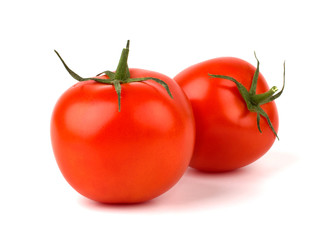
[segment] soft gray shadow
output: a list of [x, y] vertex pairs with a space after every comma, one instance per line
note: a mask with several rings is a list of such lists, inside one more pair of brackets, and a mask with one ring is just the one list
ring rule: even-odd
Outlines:
[[97, 210], [107, 210], [126, 211], [133, 211], [141, 209], [147, 209], [157, 205], [154, 199], [146, 202], [136, 203], [127, 203], [129, 204], [123, 203], [117, 203], [113, 204], [109, 203], [102, 203], [91, 200], [84, 197], [79, 197], [78, 201], [82, 206]]
[[160, 197], [144, 203], [134, 204], [104, 204], [95, 202], [81, 197], [79, 201], [83, 206], [98, 210], [105, 210], [125, 212], [161, 212], [193, 210], [209, 208], [218, 205], [232, 205], [246, 200], [259, 194], [261, 184], [278, 173], [284, 170], [297, 161], [299, 158], [288, 153], [274, 152], [270, 152], [254, 163], [245, 167], [234, 171], [222, 173], [205, 173], [189, 168], [179, 182], [171, 189]]
[[234, 171], [222, 173], [205, 173], [189, 168], [186, 173], [176, 187], [172, 189], [169, 193], [162, 196], [160, 200], [161, 203], [173, 208], [200, 208], [210, 207], [214, 205], [221, 205], [234, 204], [238, 202], [244, 201], [259, 194], [261, 184], [262, 184], [267, 180], [287, 168], [299, 159], [295, 156], [288, 153], [270, 152], [254, 163], [250, 165]]

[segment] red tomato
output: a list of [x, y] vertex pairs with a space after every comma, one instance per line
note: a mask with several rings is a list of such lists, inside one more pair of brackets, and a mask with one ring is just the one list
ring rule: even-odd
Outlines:
[[[246, 89], [250, 88], [256, 68], [247, 62], [237, 58], [227, 57], [223, 57], [205, 61], [185, 69], [174, 78], [184, 90], [191, 102], [196, 123], [196, 140], [194, 153], [191, 161], [190, 166], [199, 170], [211, 172], [219, 172], [233, 170], [247, 165], [255, 161], [268, 151], [273, 144], [275, 139], [275, 135], [268, 124], [265, 118], [261, 117], [260, 126], [262, 133], [259, 132], [257, 125], [257, 113], [249, 111], [244, 100], [235, 83], [226, 79], [212, 78], [207, 74], [218, 74], [232, 77], [242, 84]], [[267, 113], [276, 133], [278, 130], [278, 115], [276, 106], [274, 102], [270, 102], [261, 106], [263, 110]], [[259, 73], [256, 91], [257, 94], [263, 93], [270, 90], [263, 76]]]
[[[131, 203], [147, 201], [156, 197], [165, 192], [177, 183], [187, 168], [192, 155], [195, 135], [195, 130], [193, 114], [189, 101], [182, 90], [174, 80], [160, 73], [139, 69], [129, 69], [130, 77], [134, 78], [151, 77], [161, 79], [168, 85], [173, 97], [170, 97], [164, 87], [154, 81], [134, 82], [121, 84], [121, 111], [118, 110], [118, 96], [113, 85], [100, 83], [93, 80], [82, 81], [69, 88], [60, 98], [56, 104], [51, 120], [51, 136], [52, 144], [57, 163], [63, 175], [70, 185], [81, 194], [93, 200], [106, 203]], [[108, 79], [106, 75], [95, 78]]]

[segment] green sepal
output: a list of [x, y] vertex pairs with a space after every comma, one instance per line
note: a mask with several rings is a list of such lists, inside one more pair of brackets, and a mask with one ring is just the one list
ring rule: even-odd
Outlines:
[[143, 78], [132, 78], [127, 81], [127, 83], [134, 82], [139, 82], [148, 80], [152, 80], [158, 83], [163, 86], [166, 90], [168, 94], [172, 99], [173, 97], [170, 91], [169, 87], [164, 81], [157, 78], [151, 77], [145, 77]]
[[[271, 122], [269, 117], [265, 111], [259, 106], [258, 107], [256, 113], [257, 111], [257, 113], [262, 115], [265, 119], [266, 118], [268, 124], [274, 134], [279, 141], [279, 138]], [[258, 127], [259, 128], [260, 128], [259, 124]]]
[[54, 51], [60, 59], [62, 63], [70, 75], [75, 79], [79, 81], [84, 81], [84, 78], [81, 77], [69, 68], [64, 61], [60, 55], [55, 49]]
[[246, 103], [248, 108], [250, 108], [250, 94], [244, 86], [239, 82], [235, 79], [231, 77], [223, 75], [221, 75], [207, 74], [213, 78], [220, 78], [229, 80], [235, 83], [241, 95], [244, 99]]
[[119, 80], [114, 80], [113, 82], [114, 86], [118, 99], [118, 112], [122, 111], [121, 110], [121, 85]]
[[108, 70], [103, 72], [102, 72], [96, 75], [97, 76], [99, 76], [105, 74], [110, 78], [108, 79], [112, 79], [111, 80], [115, 79], [115, 73]]
[[249, 93], [252, 95], [256, 94], [256, 90], [258, 77], [259, 73], [259, 67], [260, 63], [256, 55], [255, 51], [254, 50], [254, 55], [257, 61], [257, 67], [255, 72], [253, 78], [251, 86]]
[[262, 131], [260, 127], [260, 115], [261, 114], [257, 113], [257, 126], [260, 133], [262, 133]]
[[[90, 78], [84, 78], [80, 76], [70, 69], [64, 61], [60, 55], [55, 49], [54, 51], [60, 59], [66, 69], [71, 76], [78, 81], [85, 81], [92, 80], [102, 83], [108, 83], [109, 85], [110, 81], [109, 79]], [[103, 73], [99, 74], [100, 75]]]

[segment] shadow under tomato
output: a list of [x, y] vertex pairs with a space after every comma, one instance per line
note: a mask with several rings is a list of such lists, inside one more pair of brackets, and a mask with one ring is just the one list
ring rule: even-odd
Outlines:
[[284, 170], [292, 164], [297, 161], [297, 157], [287, 153], [270, 152], [254, 163], [248, 166], [232, 171], [220, 173], [208, 173], [199, 171], [189, 168], [178, 184], [166, 194], [159, 198], [158, 204], [162, 205], [163, 204], [176, 210], [181, 209], [203, 208], [210, 207], [217, 205], [232, 205], [241, 202], [258, 195], [261, 190], [261, 186], [266, 181], [271, 178], [279, 172]]
[[168, 195], [163, 196], [162, 202], [165, 202], [165, 204], [172, 205], [172, 207], [179, 207], [183, 206], [188, 207], [208, 206], [216, 204], [224, 204], [228, 201], [232, 203], [242, 196], [246, 195], [246, 197], [254, 192], [252, 187], [248, 187], [247, 184], [244, 184], [250, 174], [250, 169], [240, 169], [232, 171], [220, 173], [210, 173], [202, 172], [189, 168], [181, 181], [176, 188], [172, 189]]
[[181, 179], [172, 189], [160, 196], [147, 202], [130, 204], [108, 204], [96, 202], [82, 197], [78, 201], [86, 207], [98, 210], [106, 210], [125, 212], [155, 212], [160, 213], [164, 212], [193, 210], [209, 208], [218, 205], [232, 205], [241, 202], [258, 195], [261, 190], [260, 186], [266, 181], [274, 175], [290, 166], [292, 164], [297, 161], [297, 157], [287, 153], [270, 152], [254, 163], [248, 166], [232, 171], [220, 173], [208, 173], [189, 168]]
[[127, 210], [131, 209], [131, 210], [135, 209], [139, 209], [143, 208], [145, 209], [152, 206], [157, 205], [154, 200], [155, 199], [148, 201], [144, 202], [132, 203], [104, 203], [95, 201], [84, 197], [80, 197], [78, 200], [80, 204], [81, 204], [86, 207], [94, 209], [104, 210], [106, 209]]

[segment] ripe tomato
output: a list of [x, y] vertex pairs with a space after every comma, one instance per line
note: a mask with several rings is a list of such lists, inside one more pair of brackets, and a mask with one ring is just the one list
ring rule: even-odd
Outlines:
[[[258, 116], [258, 128], [257, 125], [257, 113], [248, 109], [248, 105], [245, 101], [238, 87], [239, 84], [241, 88], [246, 87], [242, 91], [250, 88], [256, 71], [257, 73], [255, 81], [257, 80], [256, 94], [265, 93], [269, 89], [265, 79], [262, 75], [258, 73], [257, 69], [246, 61], [237, 58], [227, 57], [222, 57], [205, 61], [192, 66], [182, 71], [174, 78], [184, 90], [191, 102], [196, 122], [196, 140], [194, 153], [191, 161], [190, 166], [199, 170], [213, 172], [219, 172], [233, 170], [248, 165], [259, 158], [268, 151], [274, 142], [279, 123], [277, 109], [274, 102], [268, 102], [260, 107], [258, 104], [253, 103], [253, 108], [262, 108], [269, 117], [271, 123], [268, 124], [267, 118]], [[277, 88], [273, 86], [273, 92], [268, 92], [270, 98]], [[224, 76], [212, 76], [208, 74], [220, 74]], [[236, 79], [239, 83], [235, 84], [232, 80]], [[269, 124], [273, 125], [273, 129]]]
[[[189, 101], [182, 90], [174, 80], [160, 73], [139, 69], [130, 69], [129, 74], [132, 79], [148, 77], [160, 79], [167, 84], [173, 97], [172, 99], [163, 86], [152, 80], [147, 80], [143, 82], [130, 82], [121, 84], [121, 110], [118, 109], [118, 95], [113, 84], [106, 84], [92, 80], [81, 81], [70, 88], [60, 97], [54, 109], [51, 120], [51, 139], [56, 160], [63, 175], [70, 185], [81, 194], [93, 200], [106, 203], [130, 203], [147, 201], [156, 197], [170, 189], [181, 177], [187, 168], [193, 151], [195, 132], [193, 113]], [[104, 80], [110, 79], [106, 74], [94, 78]]]

